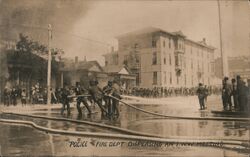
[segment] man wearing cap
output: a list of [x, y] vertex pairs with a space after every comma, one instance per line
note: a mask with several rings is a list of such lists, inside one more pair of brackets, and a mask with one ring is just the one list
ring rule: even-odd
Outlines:
[[102, 115], [106, 115], [105, 114], [107, 115], [107, 111], [105, 109], [102, 104], [103, 94], [102, 90], [98, 85], [98, 81], [96, 80], [90, 80], [90, 85], [89, 92], [92, 97], [92, 98], [94, 101], [99, 107], [101, 109]]
[[200, 106], [200, 110], [204, 110], [205, 108], [205, 88], [204, 88], [202, 83], [199, 83], [199, 86], [196, 92], [197, 93]]
[[79, 82], [76, 82], [75, 95], [76, 93], [77, 101], [77, 108], [79, 115], [82, 115], [82, 110], [80, 106], [82, 102], [87, 109], [89, 114], [91, 114], [91, 110], [87, 102], [87, 98], [84, 96], [83, 95], [88, 93], [87, 90], [82, 87], [81, 86]]
[[[110, 117], [113, 113], [112, 112], [112, 99], [110, 97], [106, 96], [104, 96], [105, 105], [108, 110], [108, 114]], [[108, 81], [108, 83], [103, 89], [103, 93], [106, 95], [110, 95], [111, 94], [113, 89], [112, 88], [113, 82], [112, 81]]]

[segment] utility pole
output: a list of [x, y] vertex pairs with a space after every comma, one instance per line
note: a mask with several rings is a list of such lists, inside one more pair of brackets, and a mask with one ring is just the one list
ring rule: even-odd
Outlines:
[[221, 57], [222, 71], [222, 75], [223, 77], [227, 76], [228, 78], [228, 65], [227, 52], [225, 51], [223, 51], [223, 47], [222, 36], [222, 32], [221, 19], [221, 15], [220, 4], [220, 0], [217, 0], [218, 6], [219, 23], [219, 25], [220, 39], [220, 43]]
[[51, 105], [51, 92], [50, 90], [51, 86], [51, 47], [52, 31], [52, 27], [49, 23], [48, 28], [48, 62], [47, 77], [47, 105]]

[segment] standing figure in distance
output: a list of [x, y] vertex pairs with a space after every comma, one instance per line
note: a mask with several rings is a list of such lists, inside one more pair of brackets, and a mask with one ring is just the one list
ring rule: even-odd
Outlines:
[[199, 86], [196, 92], [197, 93], [200, 106], [200, 110], [204, 110], [205, 108], [205, 88], [204, 88], [202, 83], [199, 83]]

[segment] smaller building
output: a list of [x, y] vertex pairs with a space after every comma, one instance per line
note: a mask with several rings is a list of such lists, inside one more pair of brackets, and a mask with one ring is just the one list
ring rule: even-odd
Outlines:
[[135, 86], [136, 84], [136, 75], [132, 74], [132, 72], [125, 66], [119, 67], [121, 66], [113, 66], [115, 67], [111, 68], [104, 67], [104, 70], [108, 73], [109, 79], [110, 80], [114, 80], [112, 79], [118, 80], [121, 84], [124, 90], [125, 89], [129, 89]]
[[[238, 57], [228, 57], [228, 62], [229, 76], [230, 78], [234, 78], [238, 75], [239, 75], [245, 80], [250, 80], [250, 56], [240, 56]], [[222, 78], [222, 69], [221, 58], [217, 58], [215, 61], [215, 75], [218, 77]]]
[[61, 78], [60, 76], [61, 87], [66, 86], [64, 85], [73, 86], [78, 82], [85, 87], [88, 87], [89, 85], [89, 81], [93, 79], [99, 80], [98, 81], [100, 86], [102, 87], [106, 85], [108, 80], [108, 75], [103, 69], [97, 61], [85, 61], [87, 60], [82, 61], [78, 61], [78, 57], [75, 57], [75, 60], [63, 59], [60, 68], [60, 72]]

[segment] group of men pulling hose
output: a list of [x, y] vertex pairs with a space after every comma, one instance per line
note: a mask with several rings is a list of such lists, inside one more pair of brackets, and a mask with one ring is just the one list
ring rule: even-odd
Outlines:
[[[249, 103], [250, 85], [248, 85], [247, 87], [246, 82], [243, 81], [239, 75], [235, 77], [237, 78], [232, 78], [231, 83], [230, 82], [228, 77], [225, 77], [222, 82], [222, 99], [223, 109], [226, 111], [241, 111], [246, 112], [250, 110]], [[206, 104], [205, 103], [208, 95], [209, 95], [207, 90], [203, 85], [202, 83], [199, 83], [199, 86], [196, 93], [197, 93], [201, 110], [203, 110], [206, 108]]]
[[[98, 85], [98, 81], [96, 80], [90, 80], [89, 84], [89, 88], [87, 89], [82, 86], [81, 86], [79, 82], [76, 83], [76, 87], [72, 90], [71, 88], [71, 90], [66, 86], [62, 89], [61, 96], [61, 102], [63, 106], [62, 107], [61, 114], [63, 114], [65, 109], [67, 108], [67, 113], [70, 114], [70, 103], [74, 97], [76, 97], [77, 107], [78, 112], [81, 117], [82, 113], [82, 109], [81, 104], [83, 104], [86, 108], [88, 111], [88, 115], [92, 114], [91, 108], [90, 107], [88, 103], [88, 101], [92, 103], [97, 104], [101, 110], [102, 116], [115, 117], [113, 116], [119, 117], [119, 111], [118, 107], [119, 103], [119, 99], [121, 99], [120, 92], [120, 86], [118, 82], [116, 80], [112, 81], [108, 81], [108, 83], [102, 90]], [[104, 106], [103, 104], [104, 101]]]

